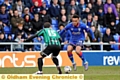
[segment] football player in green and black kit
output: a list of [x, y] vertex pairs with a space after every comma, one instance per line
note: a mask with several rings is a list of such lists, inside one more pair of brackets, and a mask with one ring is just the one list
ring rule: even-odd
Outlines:
[[30, 40], [34, 38], [39, 36], [43, 36], [44, 38], [44, 40], [46, 47], [40, 54], [42, 55], [40, 56], [42, 57], [38, 58], [38, 69], [40, 70], [35, 73], [38, 74], [43, 74], [42, 70], [43, 62], [43, 58], [44, 58], [52, 53], [52, 59], [57, 68], [57, 69], [60, 75], [61, 74], [62, 74], [61, 68], [59, 66], [59, 62], [57, 58], [58, 55], [61, 49], [61, 40], [60, 35], [56, 32], [58, 31], [56, 31], [51, 28], [51, 24], [47, 22], [44, 24], [44, 29], [43, 29], [39, 31], [34, 35], [24, 41], [25, 42]]

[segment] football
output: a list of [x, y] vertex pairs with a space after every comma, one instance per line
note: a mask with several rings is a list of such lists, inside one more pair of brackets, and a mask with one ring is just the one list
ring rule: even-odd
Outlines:
[[65, 66], [64, 68], [64, 72], [67, 74], [69, 74], [71, 71], [72, 70], [70, 66]]

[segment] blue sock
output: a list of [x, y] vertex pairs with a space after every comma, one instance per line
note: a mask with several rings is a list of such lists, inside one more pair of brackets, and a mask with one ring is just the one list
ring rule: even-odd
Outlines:
[[86, 60], [83, 55], [81, 51], [79, 54], [79, 56], [82, 60], [84, 64], [86, 61]]
[[68, 53], [68, 56], [72, 63], [76, 63], [74, 61], [73, 54], [72, 53]]

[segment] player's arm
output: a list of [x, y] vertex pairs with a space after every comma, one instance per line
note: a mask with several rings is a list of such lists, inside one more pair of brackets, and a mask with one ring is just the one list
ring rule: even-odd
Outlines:
[[90, 29], [92, 28], [87, 27], [89, 26], [83, 25], [83, 27], [87, 33], [88, 31], [92, 37], [93, 42], [95, 40], [96, 40], [95, 36], [92, 30]]
[[71, 37], [71, 33], [70, 30], [68, 30], [65, 37], [64, 41], [68, 42], [69, 41]]
[[64, 29], [60, 32], [60, 36], [61, 35], [67, 30], [71, 27], [69, 23], [68, 25], [66, 25]]
[[36, 37], [37, 37], [37, 34], [36, 34], [32, 36], [31, 37], [24, 40], [24, 42], [30, 41], [31, 40]]
[[41, 35], [42, 35], [43, 31], [44, 30], [41, 30], [39, 31], [35, 34], [29, 38], [28, 38], [25, 40], [23, 41], [26, 42], [32, 40], [32, 39]]

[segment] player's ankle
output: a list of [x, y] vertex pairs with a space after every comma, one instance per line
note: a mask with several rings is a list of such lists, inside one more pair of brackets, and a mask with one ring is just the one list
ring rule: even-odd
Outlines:
[[58, 74], [62, 74], [61, 68], [58, 66], [57, 65]]
[[75, 65], [77, 63], [74, 62], [71, 64]]

